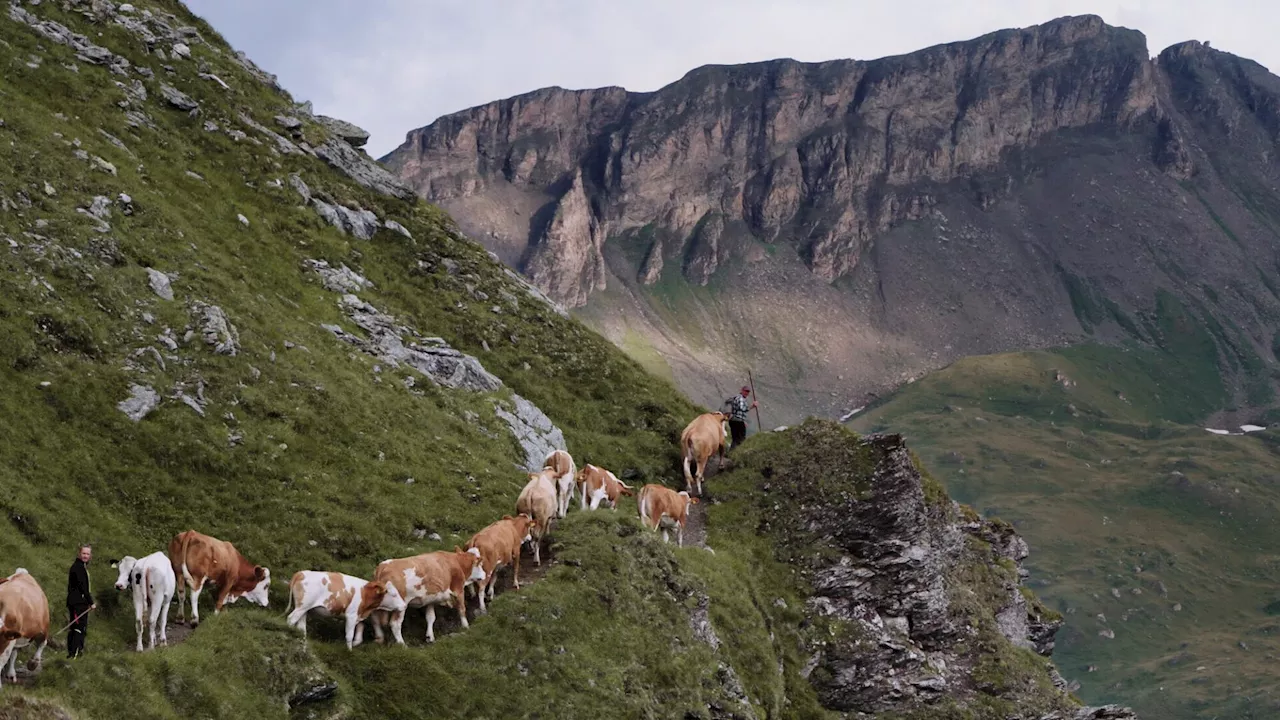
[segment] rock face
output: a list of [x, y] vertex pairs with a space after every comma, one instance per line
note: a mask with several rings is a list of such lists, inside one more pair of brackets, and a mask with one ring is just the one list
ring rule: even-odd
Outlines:
[[[1253, 259], [1272, 252], [1280, 205], [1272, 200], [1280, 179], [1275, 138], [1280, 127], [1280, 80], [1256, 64], [1193, 42], [1175, 46], [1150, 59], [1143, 35], [1084, 15], [874, 61], [773, 62], [699, 68], [657, 92], [545, 89], [456, 113], [414, 132], [383, 161], [421, 195], [442, 205], [470, 233], [566, 307], [591, 306], [590, 322], [616, 342], [638, 332], [666, 359], [681, 386], [701, 403], [720, 404], [705, 388], [736, 385], [742, 364], [775, 389], [770, 403], [776, 422], [844, 412], [877, 393], [966, 355], [1056, 345], [1089, 336], [1156, 342], [1135, 316], [1154, 312], [1159, 292], [1243, 328], [1239, 340], [1268, 358], [1280, 311], [1280, 270]], [[1219, 304], [1202, 295], [1202, 286], [1241, 288]], [[822, 390], [843, 376], [835, 399]], [[683, 285], [710, 290], [671, 295]]]
[[755, 491], [769, 521], [760, 529], [776, 537], [785, 559], [799, 566], [812, 590], [805, 607], [819, 631], [813, 635], [806, 674], [826, 708], [841, 712], [901, 712], [941, 701], [967, 703], [980, 696], [1015, 704], [1029, 718], [1128, 717], [1117, 710], [1079, 709], [1056, 684], [1049, 663], [1028, 661], [1020, 652], [1049, 656], [1061, 619], [1020, 587], [1027, 545], [1006, 522], [984, 519], [950, 501], [941, 487], [922, 476], [900, 435], [874, 436], [860, 440], [831, 422], [810, 421], [782, 433], [794, 446], [758, 461], [748, 448], [742, 462], [762, 478]]

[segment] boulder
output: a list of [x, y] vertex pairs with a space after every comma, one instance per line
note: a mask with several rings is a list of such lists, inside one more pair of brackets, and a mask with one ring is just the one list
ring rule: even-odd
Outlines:
[[130, 396], [116, 405], [118, 409], [135, 422], [139, 422], [148, 414], [157, 407], [160, 401], [160, 396], [155, 390], [147, 386], [133, 384], [130, 388]]
[[356, 125], [340, 119], [319, 115], [315, 119], [333, 135], [355, 148], [360, 148], [366, 145], [370, 137], [369, 133]]

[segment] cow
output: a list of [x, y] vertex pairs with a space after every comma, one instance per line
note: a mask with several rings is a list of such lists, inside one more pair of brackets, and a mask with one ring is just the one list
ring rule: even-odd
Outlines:
[[618, 505], [619, 496], [633, 496], [632, 489], [620, 481], [612, 472], [593, 465], [588, 464], [579, 471], [575, 480], [580, 490], [581, 509], [586, 511], [589, 501], [591, 510], [596, 510], [603, 499], [607, 500], [611, 508], [616, 512]]
[[[434, 643], [435, 606], [452, 603], [459, 614], [462, 627], [468, 629], [464, 592], [467, 582], [479, 583], [485, 579], [480, 549], [463, 550], [455, 547], [454, 552], [438, 551], [405, 558], [385, 560], [377, 566], [373, 581], [396, 589], [406, 604], [405, 609], [391, 612], [390, 622], [393, 635], [398, 644], [403, 645], [402, 624], [408, 608], [426, 606], [427, 634], [427, 643]], [[375, 642], [383, 643], [383, 629], [388, 619], [388, 611], [379, 610], [374, 613]]]
[[119, 560], [111, 560], [110, 565], [120, 571], [114, 587], [121, 591], [131, 588], [134, 607], [137, 635], [136, 652], [144, 652], [143, 637], [145, 630], [149, 630], [150, 648], [156, 648], [157, 626], [161, 644], [167, 646], [167, 620], [171, 602], [176, 589], [176, 577], [171, 563], [164, 552], [158, 551], [139, 560], [129, 555]]
[[374, 611], [382, 611], [403, 613], [407, 606], [398, 589], [392, 584], [370, 581], [337, 572], [299, 571], [290, 578], [287, 624], [300, 629], [305, 640], [307, 616], [311, 611], [326, 617], [345, 617], [345, 637], [348, 650], [363, 643], [365, 621]]
[[573, 494], [576, 469], [575, 464], [569, 453], [563, 450], [553, 450], [544, 460], [543, 470], [549, 470], [554, 471], [552, 481], [555, 488], [557, 501], [556, 512], [557, 517], [561, 518], [565, 517]]
[[232, 544], [192, 530], [177, 534], [170, 542], [168, 552], [175, 576], [181, 578], [178, 584], [180, 622], [186, 622], [185, 599], [187, 588], [191, 588], [192, 627], [199, 625], [198, 598], [205, 584], [210, 582], [219, 590], [213, 611], [218, 615], [225, 603], [233, 603], [242, 597], [263, 607], [267, 607], [270, 578], [269, 569], [249, 562]]
[[496, 581], [496, 571], [499, 567], [510, 565], [513, 571], [512, 575], [514, 588], [518, 590], [520, 586], [518, 575], [522, 543], [532, 541], [530, 530], [533, 520], [529, 515], [522, 513], [514, 517], [507, 515], [473, 535], [464, 547], [468, 550], [478, 549], [481, 557], [481, 566], [487, 578], [477, 585], [480, 613], [486, 613], [486, 594], [492, 600]]
[[674, 528], [678, 546], [682, 546], [683, 532], [687, 522], [689, 506], [698, 502], [697, 498], [692, 498], [687, 491], [677, 492], [661, 485], [647, 484], [641, 490], [638, 497], [639, 512], [642, 525], [655, 531], [662, 529], [664, 542], [669, 542], [668, 531]]
[[17, 568], [13, 574], [0, 580], [0, 669], [7, 667], [7, 677], [11, 682], [16, 681], [16, 665], [18, 649], [36, 642], [36, 653], [26, 666], [32, 672], [39, 670], [42, 664], [42, 655], [49, 638], [50, 613], [46, 596], [39, 584], [25, 568]]
[[[696, 495], [702, 495], [702, 485], [707, 462], [712, 454], [719, 453], [719, 462], [723, 463], [726, 448], [724, 424], [729, 417], [725, 413], [712, 412], [700, 415], [688, 424], [681, 434], [680, 441], [684, 475], [686, 482], [686, 490]], [[690, 470], [690, 462], [694, 462], [696, 472]]]
[[535, 565], [540, 566], [540, 550], [542, 538], [550, 532], [551, 526], [557, 516], [557, 500], [556, 489], [553, 483], [554, 471], [550, 469], [545, 469], [537, 473], [529, 473], [529, 480], [519, 495], [516, 506], [517, 513], [522, 513], [530, 517], [533, 521], [530, 532], [532, 540]]

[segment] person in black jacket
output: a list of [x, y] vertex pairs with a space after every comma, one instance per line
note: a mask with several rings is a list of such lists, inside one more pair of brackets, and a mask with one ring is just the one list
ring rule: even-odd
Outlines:
[[97, 607], [90, 592], [90, 582], [87, 567], [92, 555], [92, 548], [86, 544], [79, 547], [77, 558], [69, 570], [67, 598], [66, 604], [72, 621], [67, 641], [68, 658], [75, 658], [83, 653], [87, 628], [88, 612]]

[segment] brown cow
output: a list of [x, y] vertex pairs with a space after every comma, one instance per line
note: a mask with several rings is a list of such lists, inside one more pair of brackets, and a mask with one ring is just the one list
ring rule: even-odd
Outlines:
[[36, 653], [28, 663], [28, 670], [35, 672], [41, 668], [43, 651], [48, 641], [50, 614], [46, 596], [39, 584], [25, 568], [17, 568], [11, 576], [0, 580], [0, 669], [7, 667], [7, 677], [11, 682], [16, 681], [16, 665], [18, 649], [33, 643], [37, 644]]
[[586, 510], [588, 506], [588, 498], [590, 498], [590, 510], [596, 510], [602, 500], [607, 500], [611, 508], [616, 512], [618, 505], [618, 497], [623, 496], [633, 496], [632, 489], [620, 481], [612, 472], [596, 466], [588, 464], [579, 471], [575, 482], [580, 488], [580, 505], [582, 510]]
[[241, 597], [264, 607], [268, 606], [269, 569], [250, 563], [232, 544], [192, 530], [177, 534], [170, 542], [168, 552], [178, 583], [180, 623], [186, 621], [185, 598], [187, 587], [191, 588], [192, 627], [199, 625], [198, 598], [206, 582], [211, 583], [219, 589], [214, 609], [216, 615], [226, 603], [233, 603]]
[[537, 473], [528, 474], [530, 479], [519, 495], [516, 506], [517, 513], [522, 513], [532, 518], [531, 534], [535, 565], [540, 565], [540, 549], [542, 538], [550, 532], [551, 526], [557, 514], [557, 495], [554, 483], [555, 471], [551, 469], [545, 469]]
[[287, 620], [289, 625], [300, 629], [305, 639], [308, 613], [313, 611], [322, 616], [344, 617], [346, 624], [345, 634], [348, 650], [362, 643], [364, 621], [374, 610], [403, 611], [406, 606], [395, 587], [335, 572], [309, 571], [297, 571], [289, 582], [289, 604], [286, 608], [287, 613], [292, 607]]
[[520, 586], [518, 575], [522, 543], [533, 540], [529, 529], [533, 520], [529, 515], [521, 513], [514, 517], [507, 515], [478, 532], [466, 543], [465, 550], [476, 548], [480, 551], [483, 569], [486, 576], [485, 581], [476, 586], [479, 599], [479, 612], [486, 613], [486, 595], [492, 600], [496, 583], [496, 570], [500, 567], [510, 565], [513, 570], [513, 586], [518, 590]]
[[689, 505], [699, 502], [695, 498], [691, 498], [686, 491], [676, 492], [664, 486], [655, 484], [647, 484], [641, 489], [638, 499], [639, 513], [643, 525], [655, 531], [661, 526], [664, 542], [669, 542], [668, 529], [675, 529], [678, 545], [682, 546], [683, 532], [687, 522]]
[[[478, 549], [464, 550], [456, 547], [453, 552], [438, 551], [405, 558], [385, 560], [378, 565], [372, 582], [394, 587], [406, 604], [405, 609], [391, 613], [390, 619], [393, 636], [398, 644], [403, 645], [402, 624], [408, 608], [426, 606], [427, 642], [434, 643], [435, 606], [452, 603], [459, 613], [462, 628], [468, 628], [464, 594], [465, 585], [469, 582], [482, 582], [486, 575], [481, 565], [481, 555]], [[383, 629], [387, 622], [388, 611], [378, 610], [372, 615], [376, 641], [381, 644], [384, 639]]]
[[[725, 443], [724, 423], [729, 416], [720, 412], [712, 412], [697, 416], [683, 431], [680, 440], [686, 489], [696, 495], [702, 495], [702, 485], [707, 462], [713, 453], [719, 452], [719, 462], [723, 463], [726, 448]], [[690, 471], [690, 461], [695, 463], [696, 473]]]
[[552, 483], [556, 490], [557, 508], [557, 517], [564, 518], [572, 498], [576, 469], [575, 464], [569, 453], [563, 450], [553, 450], [544, 460], [543, 469], [553, 471]]

